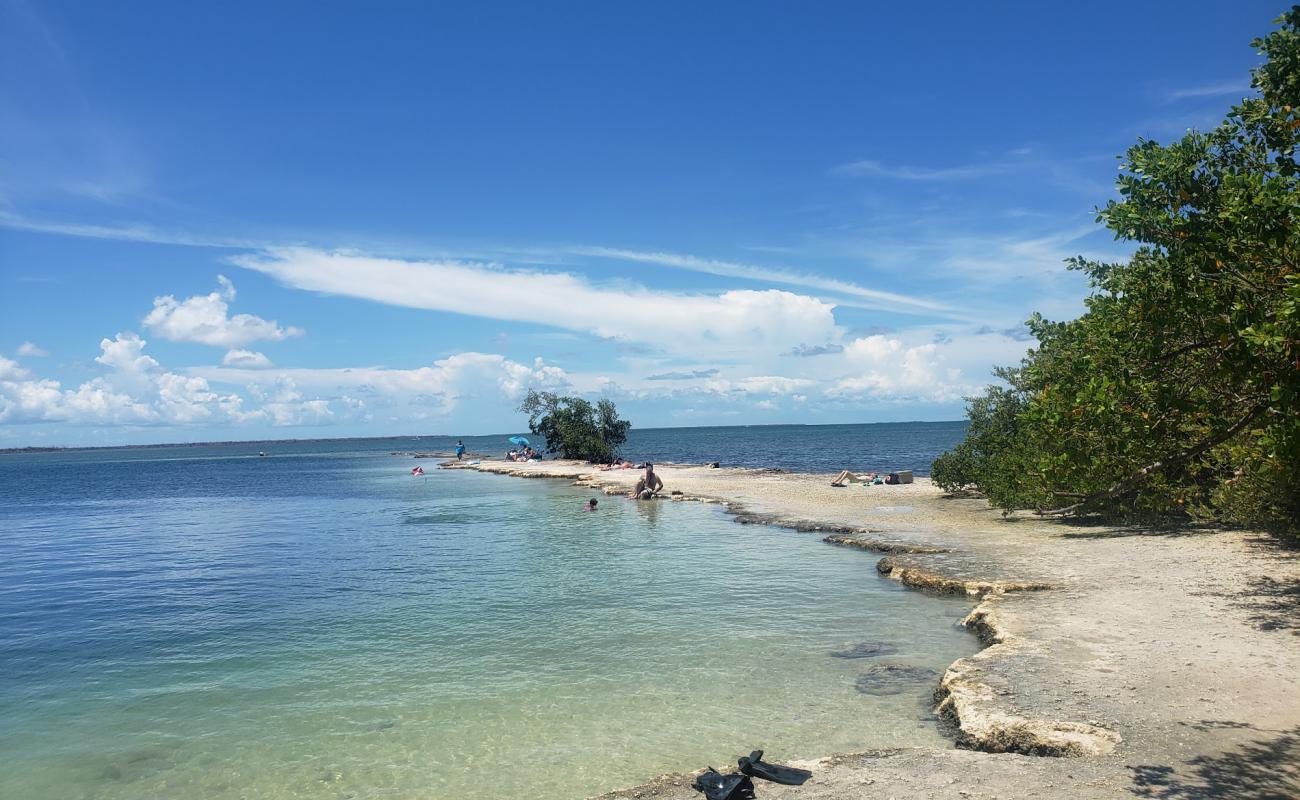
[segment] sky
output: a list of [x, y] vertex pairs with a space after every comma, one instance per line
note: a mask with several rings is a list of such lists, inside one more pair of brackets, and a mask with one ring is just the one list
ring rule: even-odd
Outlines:
[[1119, 261], [1134, 249], [1095, 223], [1096, 209], [1112, 198], [1120, 154], [1141, 137], [1165, 141], [1212, 126], [1250, 90], [1254, 39], [1286, 8], [1278, 2], [921, 3], [131, 3], [0, 0], [0, 447], [421, 434], [468, 435], [521, 429], [517, 405], [528, 388], [612, 399], [636, 427], [961, 419], [965, 398], [993, 380], [991, 368], [1019, 362], [1029, 345], [1023, 322], [1033, 312], [1064, 320], [1081, 314], [1086, 282], [1062, 264], [1070, 256]]

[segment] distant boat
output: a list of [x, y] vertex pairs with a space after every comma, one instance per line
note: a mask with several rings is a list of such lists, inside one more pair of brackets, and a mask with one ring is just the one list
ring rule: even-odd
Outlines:
[[259, 451], [259, 454], [257, 454], [261, 457], [264, 457], [268, 454], [264, 451]]

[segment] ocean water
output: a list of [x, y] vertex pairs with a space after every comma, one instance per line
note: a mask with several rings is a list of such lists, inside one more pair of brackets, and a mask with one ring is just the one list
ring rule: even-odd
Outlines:
[[0, 457], [0, 798], [46, 798], [580, 798], [641, 781], [663, 772], [726, 764], [757, 746], [782, 759], [878, 746], [944, 744], [929, 710], [936, 673], [978, 646], [957, 624], [969, 604], [912, 593], [876, 575], [871, 554], [824, 545], [815, 535], [734, 523], [716, 506], [603, 498], [594, 514], [579, 510], [588, 494], [567, 484], [434, 469], [416, 479], [392, 440], [78, 451]]
[[[928, 475], [932, 461], [965, 438], [966, 421], [818, 425], [777, 425], [670, 428], [632, 428], [622, 454], [637, 462], [709, 463], [813, 472], [913, 470], [915, 475]], [[125, 448], [119, 452], [118, 458], [193, 457], [211, 452], [214, 456], [255, 454], [261, 450], [273, 455], [305, 455], [362, 452], [425, 451], [451, 452], [459, 438], [454, 435], [413, 435], [400, 437], [236, 443], [209, 452], [206, 445], [186, 445], [175, 448], [171, 456], [161, 456], [152, 449]], [[514, 434], [528, 436], [538, 448], [545, 442], [523, 430], [494, 435], [461, 437], [471, 454], [484, 454], [499, 457], [513, 447], [507, 439]], [[77, 458], [77, 452], [88, 452], [90, 458], [98, 458], [93, 451], [67, 451], [66, 457]]]

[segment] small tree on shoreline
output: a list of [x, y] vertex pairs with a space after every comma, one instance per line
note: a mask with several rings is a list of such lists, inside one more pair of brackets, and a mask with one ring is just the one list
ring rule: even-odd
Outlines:
[[529, 414], [529, 431], [545, 439], [547, 453], [563, 458], [608, 464], [616, 456], [631, 427], [631, 421], [619, 419], [615, 403], [605, 398], [594, 404], [579, 397], [560, 396], [551, 392], [540, 392], [530, 389], [517, 410]]

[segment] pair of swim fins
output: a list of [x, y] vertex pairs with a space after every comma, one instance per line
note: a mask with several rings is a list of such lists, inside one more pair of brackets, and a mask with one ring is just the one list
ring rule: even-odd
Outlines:
[[793, 767], [771, 764], [762, 760], [763, 750], [755, 750], [747, 757], [741, 757], [738, 761], [739, 772], [723, 775], [711, 767], [696, 780], [692, 786], [705, 795], [706, 800], [753, 800], [756, 796], [751, 778], [757, 778], [785, 785], [801, 785], [811, 777], [811, 771]]
[[772, 764], [762, 760], [763, 750], [755, 750], [747, 757], [741, 757], [738, 761], [739, 771], [745, 775], [784, 785], [803, 785], [812, 775], [811, 771], [794, 767]]

